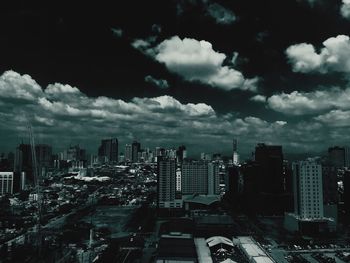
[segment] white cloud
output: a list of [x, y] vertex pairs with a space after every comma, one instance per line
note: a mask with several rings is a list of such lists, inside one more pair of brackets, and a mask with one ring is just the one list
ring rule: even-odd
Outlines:
[[[92, 141], [96, 141], [106, 136], [117, 136], [122, 140], [128, 140], [136, 136], [153, 145], [162, 142], [168, 142], [176, 145], [178, 142], [207, 147], [216, 147], [234, 136], [240, 136], [253, 145], [262, 138], [280, 135], [283, 136], [284, 127], [289, 125], [283, 121], [269, 122], [253, 116], [238, 118], [236, 114], [218, 115], [210, 105], [203, 103], [184, 103], [171, 96], [162, 96], [151, 98], [144, 98], [136, 97], [128, 101], [106, 97], [90, 97], [83, 93], [78, 88], [57, 83], [49, 85], [46, 89], [42, 89], [34, 80], [27, 75], [21, 75], [14, 72], [5, 72], [0, 79], [8, 79], [6, 89], [13, 92], [1, 93], [0, 114], [0, 142], [4, 143], [10, 136], [21, 137], [25, 133], [24, 128], [28, 122], [32, 123], [38, 138], [45, 138], [55, 146], [64, 147], [73, 141], [83, 141], [90, 145]], [[13, 94], [20, 94], [18, 98], [22, 98], [23, 89], [30, 92], [24, 98], [30, 98], [30, 104], [8, 98], [13, 98]], [[14, 78], [8, 78], [11, 73]]]
[[149, 83], [162, 89], [166, 89], [169, 88], [169, 84], [168, 84], [167, 80], [161, 79], [157, 79], [149, 75], [148, 75], [146, 76], [145, 77], [145, 82]]
[[342, 16], [347, 19], [350, 19], [350, 0], [342, 0], [342, 3], [340, 11]]
[[307, 93], [308, 92], [301, 92], [295, 91], [289, 94], [282, 93], [278, 95], [274, 95], [268, 99], [268, 103], [271, 109], [278, 111], [288, 114], [299, 115], [316, 113], [321, 111], [328, 110], [334, 108], [350, 108], [350, 89], [343, 90], [336, 88], [334, 88], [329, 90], [315, 91]]
[[315, 117], [315, 120], [319, 121], [330, 126], [335, 127], [350, 127], [350, 110], [345, 111], [343, 110], [333, 110], [325, 114]]
[[250, 98], [251, 101], [260, 102], [266, 102], [266, 98], [267, 100], [266, 96], [258, 94], [259, 95], [256, 95]]
[[320, 52], [316, 52], [315, 47], [311, 44], [303, 43], [290, 46], [286, 51], [286, 54], [289, 60], [292, 65], [294, 72], [300, 72], [304, 73], [315, 72], [323, 73], [332, 72], [343, 72], [350, 73], [350, 40], [349, 36], [343, 35], [337, 35], [339, 36], [330, 38], [323, 42], [323, 48], [321, 48]]
[[162, 42], [154, 48], [150, 48], [150, 43], [145, 43], [141, 40], [133, 43], [134, 47], [151, 56], [157, 61], [165, 64], [168, 70], [181, 76], [186, 80], [191, 81], [196, 81], [218, 88], [225, 90], [240, 89], [245, 90], [256, 91], [258, 78], [249, 79], [245, 79], [242, 73], [228, 66], [223, 65], [226, 55], [213, 50], [212, 44], [204, 40], [200, 41], [189, 38], [180, 39], [177, 35], [173, 37]]
[[333, 88], [326, 90], [318, 90], [310, 92], [304, 92], [294, 91], [290, 93], [285, 93], [277, 94], [272, 96], [267, 99], [268, 106], [272, 109], [279, 112], [290, 115], [298, 115], [313, 114], [328, 110], [335, 109], [350, 109], [350, 87], [344, 90], [337, 88]]
[[19, 73], [12, 71], [5, 71], [0, 77], [0, 97], [4, 98], [15, 99], [19, 99], [24, 100], [31, 101], [35, 100], [37, 96], [43, 96], [41, 87], [28, 75], [20, 75]]

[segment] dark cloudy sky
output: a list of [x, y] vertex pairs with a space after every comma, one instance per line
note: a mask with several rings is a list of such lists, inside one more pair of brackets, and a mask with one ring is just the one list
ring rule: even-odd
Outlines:
[[286, 152], [319, 152], [331, 145], [350, 145], [350, 105], [350, 0], [237, 0], [233, 1], [203, 0], [93, 1], [21, 1], [3, 2], [0, 12], [0, 151], [11, 151], [22, 138], [27, 138], [26, 123], [32, 123], [37, 142], [52, 144], [56, 150], [61, 150], [70, 144], [79, 143], [94, 153], [101, 138], [117, 136], [122, 145], [136, 138], [148, 147], [186, 145], [190, 153], [207, 152], [230, 152], [232, 138], [238, 138], [240, 152], [249, 153], [257, 142], [282, 144]]

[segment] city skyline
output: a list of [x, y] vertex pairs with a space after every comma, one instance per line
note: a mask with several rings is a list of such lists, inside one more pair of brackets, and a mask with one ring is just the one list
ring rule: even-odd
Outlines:
[[249, 154], [257, 143], [263, 142], [274, 145], [283, 145], [285, 153], [320, 153], [331, 145], [349, 145], [350, 99], [347, 58], [350, 54], [350, 41], [347, 35], [350, 23], [346, 4], [341, 1], [301, 1], [289, 0], [279, 4], [274, 1], [238, 1], [231, 3], [227, 1], [184, 0], [180, 1], [150, 1], [146, 3], [125, 3], [98, 5], [78, 3], [69, 6], [65, 0], [56, 5], [21, 3], [20, 8], [15, 4], [8, 2], [1, 11], [1, 18], [10, 21], [2, 36], [1, 49], [6, 50], [0, 66], [0, 147], [7, 153], [28, 136], [26, 126], [31, 123], [38, 143], [50, 143], [58, 151], [71, 144], [81, 144], [91, 152], [99, 146], [100, 139], [116, 137], [124, 144], [130, 143], [137, 137], [148, 147], [186, 145], [193, 153], [208, 152], [230, 152], [233, 138], [239, 139], [239, 153]]

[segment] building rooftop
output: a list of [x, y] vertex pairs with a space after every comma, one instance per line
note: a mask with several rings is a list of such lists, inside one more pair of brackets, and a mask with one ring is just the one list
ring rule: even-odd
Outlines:
[[206, 205], [208, 206], [214, 204], [212, 203], [219, 202], [220, 200], [220, 198], [216, 195], [193, 195], [184, 200], [184, 202], [190, 203], [194, 203]]

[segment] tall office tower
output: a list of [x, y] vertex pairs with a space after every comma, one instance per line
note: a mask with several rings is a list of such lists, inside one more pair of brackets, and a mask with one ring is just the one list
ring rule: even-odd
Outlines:
[[0, 196], [7, 194], [13, 194], [14, 172], [0, 172]]
[[261, 179], [262, 187], [262, 192], [273, 194], [282, 193], [284, 188], [283, 181], [283, 159], [282, 146], [275, 146], [262, 144], [258, 144], [255, 149], [255, 161], [260, 165], [261, 169], [260, 175], [262, 180]]
[[132, 144], [132, 162], [134, 163], [138, 162], [138, 153], [139, 153], [141, 148], [141, 144], [139, 142], [135, 141]]
[[294, 212], [302, 219], [318, 219], [323, 218], [324, 213], [323, 204], [323, 195], [322, 172], [322, 166], [318, 164], [313, 161], [301, 161], [297, 163], [293, 163], [292, 167], [293, 171], [294, 200]]
[[181, 203], [176, 202], [176, 160], [174, 159], [163, 157], [158, 157], [158, 174], [157, 172], [158, 178], [158, 185], [157, 183], [158, 191], [158, 208], [174, 208], [181, 207]]
[[179, 162], [183, 162], [183, 160], [187, 158], [187, 155], [186, 148], [183, 144], [181, 147], [180, 145], [177, 151], [176, 150], [177, 161]]
[[350, 170], [346, 170], [344, 173], [343, 179], [344, 193], [343, 199], [344, 201], [344, 206], [345, 210], [348, 220], [350, 219]]
[[42, 167], [49, 168], [47, 167], [52, 167], [52, 148], [50, 145], [44, 144], [37, 144], [35, 147], [36, 156], [37, 160], [37, 164], [39, 168]]
[[107, 160], [107, 162], [115, 163], [118, 162], [118, 139], [116, 138], [112, 138], [114, 139], [105, 139], [101, 141], [101, 144], [98, 150], [98, 154], [100, 158], [103, 158]]
[[205, 195], [208, 191], [208, 164], [209, 163], [205, 162], [191, 161], [193, 162], [186, 162], [182, 164], [182, 194], [184, 195], [201, 194]]
[[337, 204], [338, 202], [338, 187], [337, 172], [337, 168], [333, 166], [327, 165], [322, 165], [322, 170], [323, 190], [323, 203], [326, 204]]
[[126, 144], [125, 147], [125, 160], [126, 162], [130, 162], [132, 159], [132, 146], [130, 144]]
[[238, 165], [239, 161], [239, 157], [237, 149], [237, 139], [233, 139], [233, 163], [234, 165]]
[[208, 178], [208, 185], [207, 194], [210, 195], [219, 195], [220, 193], [220, 188], [219, 165], [218, 163], [211, 163], [211, 162], [207, 164]]
[[335, 147], [330, 147], [328, 150], [328, 157], [331, 165], [332, 165], [338, 168], [341, 168], [345, 166], [345, 149], [344, 147], [334, 146]]
[[28, 144], [24, 144], [22, 143], [16, 148], [14, 164], [14, 172], [18, 173], [25, 172], [27, 180], [33, 183], [34, 178], [33, 177], [32, 165], [31, 150], [31, 146]]

